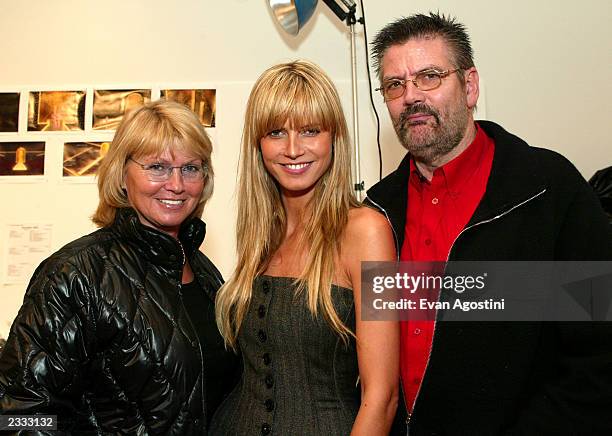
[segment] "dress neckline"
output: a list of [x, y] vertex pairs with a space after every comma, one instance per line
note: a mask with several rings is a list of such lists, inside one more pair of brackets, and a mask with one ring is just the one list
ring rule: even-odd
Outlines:
[[[277, 276], [266, 274], [262, 274], [258, 276], [257, 275], [256, 279], [270, 279], [277, 280], [294, 283], [297, 279], [296, 277], [284, 276]], [[350, 288], [336, 284], [337, 283], [332, 283], [332, 288], [335, 288], [352, 292], [353, 290], [354, 289]]]

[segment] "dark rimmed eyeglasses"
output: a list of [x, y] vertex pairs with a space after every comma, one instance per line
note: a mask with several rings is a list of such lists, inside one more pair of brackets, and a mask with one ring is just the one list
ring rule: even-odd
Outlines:
[[185, 182], [195, 182], [203, 180], [206, 173], [207, 168], [205, 165], [189, 164], [178, 166], [173, 166], [162, 163], [143, 164], [134, 160], [131, 156], [129, 160], [140, 166], [147, 176], [150, 181], [157, 182], [163, 182], [169, 180], [174, 169], [179, 169], [182, 177]]
[[376, 91], [380, 91], [385, 101], [392, 100], [403, 96], [406, 90], [407, 83], [412, 82], [420, 91], [428, 91], [433, 90], [441, 86], [442, 80], [444, 78], [455, 72], [462, 71], [458, 68], [456, 69], [443, 71], [433, 70], [427, 70], [417, 73], [414, 79], [390, 79], [383, 82], [380, 88], [376, 88]]

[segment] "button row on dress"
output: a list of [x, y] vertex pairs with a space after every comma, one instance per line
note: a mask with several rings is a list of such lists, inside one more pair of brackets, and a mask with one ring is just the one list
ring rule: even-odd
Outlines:
[[[258, 318], [262, 319], [265, 318], [267, 310], [265, 305], [261, 304], [257, 309]], [[271, 433], [271, 427], [269, 423], [265, 422], [261, 425], [261, 435], [267, 435]], [[269, 398], [264, 403], [264, 407], [268, 412], [272, 412], [274, 409], [274, 401]], [[272, 375], [268, 374], [265, 378], [265, 386], [269, 389], [273, 388], [274, 382]], [[259, 329], [257, 334], [260, 342], [265, 343], [267, 339], [266, 333], [263, 329]], [[263, 362], [266, 366], [270, 366], [271, 361], [270, 353], [266, 352], [262, 356]], [[268, 281], [263, 281], [262, 286], [262, 290], [264, 294], [268, 294], [270, 291], [270, 285]]]
[[267, 399], [264, 403], [264, 405], [266, 409], [268, 412], [272, 412], [274, 409], [274, 401], [271, 399]]
[[270, 389], [273, 387], [274, 383], [273, 377], [271, 375], [267, 375], [265, 379], [265, 384], [268, 389]]
[[267, 366], [269, 366], [271, 362], [271, 358], [269, 353], [265, 352], [262, 357], [263, 361], [263, 363]]
[[262, 343], [266, 342], [267, 338], [267, 336], [264, 330], [260, 329], [258, 332], [258, 337], [261, 343], [262, 341]]

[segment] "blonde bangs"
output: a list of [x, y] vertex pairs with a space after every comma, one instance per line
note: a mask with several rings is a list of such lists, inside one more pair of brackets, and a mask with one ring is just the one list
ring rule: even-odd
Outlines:
[[205, 149], [211, 146], [203, 144], [202, 135], [195, 131], [185, 131], [185, 127], [177, 124], [165, 117], [160, 117], [156, 114], [152, 113], [148, 113], [142, 115], [141, 124], [128, 136], [131, 143], [127, 148], [131, 150], [130, 156], [137, 159], [147, 156], [158, 156], [168, 151], [173, 159], [176, 152], [183, 152], [186, 154], [192, 154], [202, 159], [204, 163], [208, 163], [208, 159], [210, 155], [210, 150]]
[[288, 121], [290, 127], [294, 129], [305, 127], [318, 127], [323, 130], [333, 132], [336, 121], [337, 106], [327, 96], [328, 92], [303, 78], [288, 71], [269, 84], [267, 80], [263, 80], [255, 86], [266, 90], [266, 92], [259, 92], [253, 102], [252, 126], [255, 139], [260, 139], [273, 130], [282, 128]]

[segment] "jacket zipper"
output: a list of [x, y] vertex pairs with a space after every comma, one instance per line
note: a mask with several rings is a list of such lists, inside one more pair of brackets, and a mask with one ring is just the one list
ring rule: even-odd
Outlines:
[[193, 323], [187, 311], [183, 301], [182, 294], [182, 289], [179, 292], [181, 303], [187, 319], [196, 337], [196, 340], [198, 344], [198, 348], [201, 365], [202, 377], [201, 390], [203, 409], [203, 422], [200, 424], [205, 428], [206, 426], [207, 419], [206, 412], [206, 405], [205, 388], [204, 384], [205, 380], [205, 371], [203, 353], [200, 341], [196, 331]]
[[[181, 262], [181, 266], [184, 267], [186, 263], [186, 255], [182, 244], [177, 238], [177, 241], [181, 250], [182, 257]], [[181, 272], [182, 274], [182, 271]]]
[[477, 222], [465, 228], [457, 235], [452, 244], [447, 255], [446, 263], [449, 261], [450, 254], [454, 245], [459, 237], [466, 231], [475, 227], [479, 225], [488, 223], [504, 216], [516, 209], [524, 205], [534, 199], [544, 194], [547, 190], [546, 188], [531, 197], [499, 214], [489, 219]]
[[[207, 420], [206, 408], [205, 385], [205, 371], [204, 358], [203, 354], [202, 347], [197, 331], [186, 308], [183, 300], [182, 287], [182, 279], [179, 288], [179, 295], [181, 303], [183, 310], [198, 344], [198, 348], [201, 367], [202, 378], [201, 387], [201, 391], [203, 410], [202, 408], [203, 416], [203, 421], [201, 424], [205, 430], [206, 426]], [[181, 268], [186, 264], [186, 257], [184, 249], [181, 242], [177, 240], [182, 253], [182, 257]], [[198, 282], [194, 272], [194, 281], [195, 279], [197, 284]], [[182, 270], [181, 275], [182, 277]]]
[[[477, 226], [491, 222], [504, 216], [534, 199], [544, 194], [547, 190], [546, 188], [541, 191], [520, 203], [519, 203], [499, 214], [491, 218], [477, 222], [463, 229], [455, 238], [448, 252], [446, 262], [448, 263], [450, 256], [450, 254], [458, 238], [465, 232]], [[411, 410], [414, 412], [414, 408], [418, 399], [429, 364], [435, 340], [436, 333], [437, 315], [434, 319], [434, 327], [431, 346], [428, 353], [426, 364], [422, 379], [418, 389], [414, 400], [413, 401]], [[407, 434], [409, 434], [409, 426], [412, 415], [413, 414], [407, 410], [407, 417], [406, 422], [407, 430]], [[437, 297], [439, 302], [440, 293]]]

